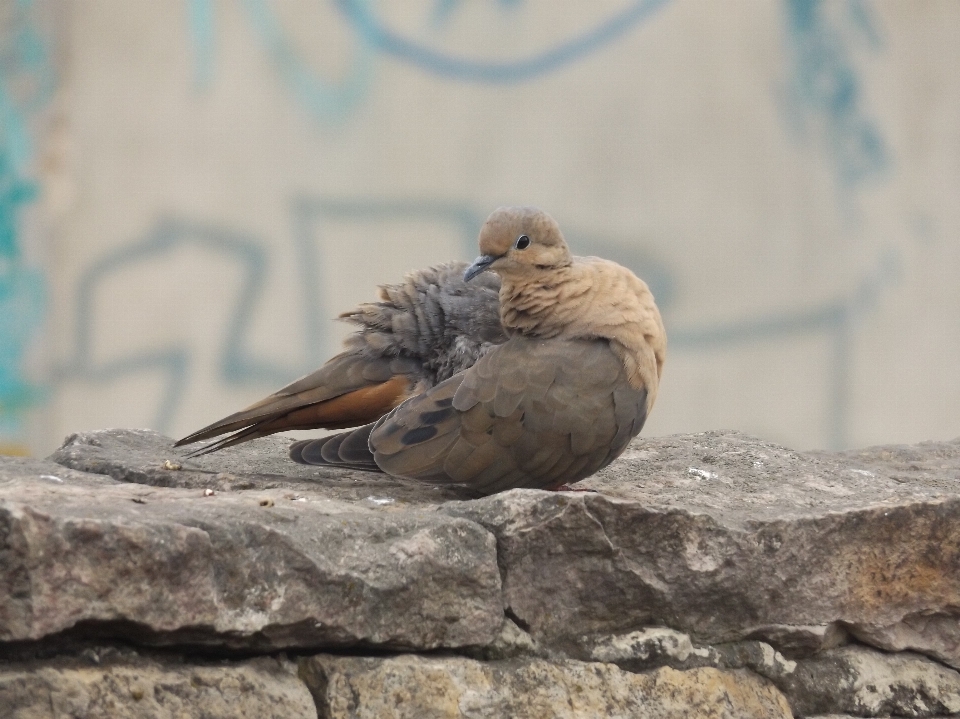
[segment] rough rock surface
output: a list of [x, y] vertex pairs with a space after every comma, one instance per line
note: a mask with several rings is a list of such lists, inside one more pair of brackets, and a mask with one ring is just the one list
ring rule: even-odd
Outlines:
[[44, 460], [9, 460], [0, 472], [0, 642], [34, 640], [71, 629], [165, 644], [204, 644], [257, 650], [362, 644], [426, 649], [490, 643], [497, 634], [503, 620], [494, 538], [474, 523], [430, 512], [384, 512], [320, 498], [299, 501], [248, 489], [205, 496], [203, 490], [149, 487], [69, 470]]
[[871, 650], [863, 646], [851, 645], [825, 651], [807, 659], [789, 660], [769, 645], [755, 640], [715, 645], [698, 645], [687, 635], [662, 627], [654, 627], [624, 635], [595, 638], [590, 650], [590, 660], [613, 663], [621, 668], [638, 672], [664, 666], [685, 670], [697, 667], [710, 667], [727, 670], [747, 669], [768, 679], [783, 692], [798, 716], [811, 716], [823, 711], [841, 709], [860, 716], [929, 717], [960, 713], [960, 672], [922, 656], [907, 652], [892, 654]]
[[[797, 453], [729, 431], [639, 440], [612, 466], [578, 486], [592, 492], [553, 493], [521, 489], [487, 498], [373, 474], [299, 466], [286, 459], [287, 438], [271, 437], [198, 459], [186, 459], [169, 439], [150, 431], [108, 430], [74, 435], [48, 460], [0, 459], [0, 658], [3, 675], [47, 681], [91, 668], [68, 663], [67, 652], [117, 639], [144, 651], [161, 645], [190, 655], [188, 663], [175, 666], [159, 655], [139, 660], [176, 675], [172, 687], [195, 669], [246, 672], [250, 655], [293, 650], [325, 716], [405, 716], [406, 707], [375, 704], [401, 683], [441, 703], [432, 716], [481, 717], [498, 707], [519, 719], [554, 710], [556, 716], [589, 716], [591, 702], [609, 701], [600, 716], [632, 716], [631, 703], [669, 685], [679, 704], [660, 703], [643, 716], [705, 716], [697, 702], [742, 716], [789, 716], [788, 701], [796, 716], [960, 716], [960, 631], [960, 441], [837, 453]], [[109, 696], [132, 665], [128, 660], [84, 685], [96, 696]], [[774, 703], [765, 715], [750, 707], [761, 695]], [[204, 663], [212, 651], [227, 662], [220, 667]]]
[[787, 658], [768, 644], [754, 640], [715, 645], [701, 645], [693, 642], [690, 636], [664, 627], [652, 627], [622, 635], [610, 635], [591, 638], [587, 658], [592, 661], [611, 662], [626, 670], [639, 672], [662, 666], [685, 670], [690, 668], [709, 667], [728, 669], [746, 668], [775, 681], [788, 677], [796, 670], [797, 662]]
[[789, 697], [795, 712], [802, 716], [833, 710], [842, 710], [858, 716], [930, 717], [960, 713], [960, 673], [917, 655], [906, 653], [892, 655], [876, 653], [861, 647], [843, 647], [800, 662], [795, 671], [781, 677], [779, 684]]
[[889, 648], [877, 636], [901, 638], [895, 649], [914, 649], [960, 667], [957, 643], [960, 588], [960, 442], [933, 445], [939, 468], [917, 465], [910, 475], [885, 476], [875, 464], [864, 470], [857, 457], [800, 454], [729, 432], [640, 441], [603, 473], [580, 484], [598, 493], [548, 493], [518, 490], [474, 501], [449, 503], [441, 511], [478, 522], [496, 534], [507, 609], [537, 640], [572, 650], [582, 634], [617, 633], [648, 625], [667, 625], [711, 643], [760, 638], [794, 657], [835, 644], [842, 627], [866, 642]]
[[306, 496], [351, 503], [366, 507], [395, 509], [419, 505], [431, 506], [452, 499], [470, 499], [471, 493], [462, 490], [432, 486], [375, 473], [299, 465], [288, 458], [288, 450], [292, 440], [279, 436], [267, 437], [216, 453], [189, 459], [185, 457], [194, 447], [174, 448], [172, 439], [150, 430], [103, 430], [70, 435], [49, 459], [62, 465], [81, 471], [110, 476], [119, 481], [162, 487], [178, 487], [228, 492], [235, 491], [264, 490], [267, 495]]
[[783, 696], [769, 683], [745, 672], [729, 672], [708, 668], [678, 671], [666, 667], [647, 674], [632, 674], [607, 663], [550, 662], [537, 659], [487, 663], [458, 658], [430, 658], [406, 655], [387, 659], [319, 656], [301, 660], [301, 673], [313, 693], [321, 716], [331, 719], [378, 719], [389, 716], [399, 719], [487, 719], [548, 717], [554, 719], [636, 718], [641, 719], [779, 719], [793, 716]]
[[114, 719], [181, 719], [185, 717], [202, 717], [206, 719], [287, 719], [317, 716], [313, 700], [305, 685], [296, 676], [295, 669], [273, 659], [261, 658], [229, 665], [201, 664], [143, 659], [135, 656], [101, 657], [90, 653], [85, 657], [26, 663], [12, 669], [0, 664], [0, 717], [20, 719], [78, 719], [83, 718]]

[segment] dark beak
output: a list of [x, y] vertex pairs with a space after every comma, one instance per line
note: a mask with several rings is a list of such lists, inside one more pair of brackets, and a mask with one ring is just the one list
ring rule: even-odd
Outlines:
[[499, 258], [494, 256], [486, 255], [482, 255], [475, 260], [466, 270], [463, 277], [465, 282], [469, 282], [474, 277], [488, 269], [489, 266]]

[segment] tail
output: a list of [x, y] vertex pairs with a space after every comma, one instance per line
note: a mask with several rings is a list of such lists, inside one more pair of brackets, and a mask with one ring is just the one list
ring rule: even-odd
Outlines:
[[174, 446], [181, 446], [230, 433], [226, 437], [198, 449], [187, 456], [195, 457], [281, 431], [313, 429], [341, 429], [361, 425], [378, 419], [405, 399], [415, 386], [419, 374], [417, 362], [404, 358], [367, 357], [355, 351], [336, 356], [321, 368], [240, 412], [230, 415], [179, 440]]
[[371, 423], [351, 431], [310, 440], [299, 441], [290, 446], [290, 458], [299, 463], [320, 466], [327, 466], [373, 472], [381, 472], [368, 445], [369, 435], [377, 423]]

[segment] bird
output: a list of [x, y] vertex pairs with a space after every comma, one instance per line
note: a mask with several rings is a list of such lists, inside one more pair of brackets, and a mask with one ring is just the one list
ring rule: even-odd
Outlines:
[[290, 457], [298, 463], [372, 471], [433, 483], [465, 486], [483, 496], [515, 488], [557, 489], [594, 474], [618, 457], [641, 430], [655, 402], [666, 353], [666, 332], [651, 291], [632, 271], [610, 260], [572, 255], [557, 222], [535, 207], [500, 207], [490, 215], [479, 232], [480, 256], [470, 265], [451, 263], [408, 275], [403, 285], [381, 287], [381, 303], [363, 305], [344, 317], [362, 326], [347, 342], [347, 350], [312, 373], [258, 403], [178, 441], [178, 446], [233, 431], [231, 436], [198, 451], [204, 453], [281, 430], [299, 428], [356, 429], [291, 444]]

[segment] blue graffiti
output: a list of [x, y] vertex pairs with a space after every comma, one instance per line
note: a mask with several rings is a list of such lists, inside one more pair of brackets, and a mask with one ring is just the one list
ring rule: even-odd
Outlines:
[[76, 310], [73, 356], [58, 370], [59, 380], [78, 380], [99, 383], [108, 383], [129, 375], [161, 369], [166, 376], [166, 386], [153, 425], [162, 431], [169, 427], [186, 391], [193, 361], [189, 346], [179, 346], [139, 353], [106, 362], [96, 361], [92, 340], [94, 332], [94, 301], [98, 288], [118, 272], [168, 254], [181, 247], [197, 247], [204, 248], [240, 264], [244, 272], [237, 300], [226, 328], [219, 354], [219, 374], [229, 384], [281, 385], [294, 378], [302, 367], [280, 367], [252, 356], [247, 349], [247, 340], [253, 314], [262, 294], [268, 266], [268, 256], [261, 243], [254, 238], [217, 228], [165, 218], [143, 239], [106, 254], [88, 267], [81, 276], [74, 305]]
[[806, 134], [821, 126], [823, 137], [818, 138], [833, 160], [837, 177], [843, 187], [853, 188], [886, 168], [889, 153], [880, 131], [864, 110], [862, 88], [853, 57], [855, 44], [862, 41], [872, 52], [880, 49], [881, 43], [870, 9], [862, 0], [847, 0], [843, 3], [827, 3], [822, 0], [784, 0], [788, 43], [792, 55], [793, 73], [791, 87], [792, 105], [802, 133]]
[[[354, 111], [368, 94], [372, 82], [374, 52], [378, 51], [431, 73], [465, 81], [506, 84], [528, 81], [561, 69], [613, 42], [650, 17], [670, 0], [636, 0], [626, 8], [579, 35], [525, 58], [509, 62], [488, 61], [451, 56], [424, 46], [392, 30], [379, 20], [369, 0], [333, 0], [356, 33], [356, 43], [349, 69], [342, 80], [334, 82], [319, 78], [301, 57], [267, 0], [243, 0], [247, 15], [258, 37], [300, 105], [320, 121], [342, 121]], [[212, 0], [189, 0], [188, 17], [194, 56], [194, 81], [199, 88], [208, 87], [213, 77], [215, 33], [215, 14]], [[443, 26], [459, 5], [460, 0], [438, 0], [433, 13], [434, 26]], [[520, 4], [520, 0], [499, 0], [501, 7], [512, 9]]]
[[188, 7], [188, 18], [193, 50], [194, 82], [198, 89], [208, 89], [212, 83], [214, 71], [215, 47], [215, 20], [213, 0], [190, 0]]
[[[267, 0], [244, 0], [243, 5], [250, 23], [263, 46], [273, 61], [288, 88], [304, 109], [320, 121], [344, 121], [368, 94], [373, 74], [373, 50], [361, 35], [357, 37], [354, 53], [348, 70], [343, 78], [338, 81], [324, 80], [312, 71], [298, 52]], [[194, 77], [196, 85], [201, 88], [209, 87], [214, 71], [215, 15], [212, 0], [190, 0], [188, 11], [194, 58]]]
[[0, 423], [0, 437], [9, 434], [17, 434], [23, 411], [41, 399], [43, 395], [41, 388], [25, 380], [22, 366], [25, 353], [42, 322], [45, 306], [45, 285], [42, 271], [10, 263], [0, 271]]
[[320, 118], [338, 120], [346, 117], [366, 95], [372, 76], [372, 50], [362, 37], [358, 38], [350, 68], [342, 81], [334, 83], [319, 79], [308, 68], [286, 36], [280, 23], [265, 0], [245, 0], [245, 4], [253, 26], [296, 97], [308, 111]]
[[31, 116], [46, 104], [54, 88], [54, 76], [46, 43], [32, 24], [30, 0], [19, 0], [14, 6], [0, 36], [0, 440], [22, 442], [24, 411], [42, 398], [42, 389], [25, 379], [24, 357], [42, 323], [45, 309], [45, 286], [43, 273], [38, 269], [27, 266], [20, 238], [20, 212], [38, 197], [38, 185], [27, 176], [33, 150], [28, 124]]
[[671, 0], [637, 0], [621, 11], [581, 34], [525, 58], [506, 62], [491, 61], [455, 56], [432, 49], [391, 29], [379, 19], [368, 3], [357, 0], [334, 0], [358, 33], [381, 52], [433, 74], [463, 81], [502, 84], [510, 84], [531, 80], [561, 69], [615, 41], [652, 16]]
[[21, 259], [18, 238], [18, 214], [21, 207], [33, 201], [37, 195], [37, 186], [20, 175], [13, 160], [13, 153], [0, 145], [0, 275]]
[[[243, 0], [248, 20], [299, 104], [320, 121], [344, 121], [368, 95], [372, 82], [375, 51], [435, 75], [466, 82], [508, 84], [529, 81], [559, 70], [617, 40], [655, 14], [670, 0], [636, 0], [590, 29], [518, 60], [501, 61], [455, 56], [430, 47], [387, 26], [369, 0], [332, 0], [356, 35], [353, 58], [344, 77], [338, 81], [325, 80], [312, 71], [297, 50], [267, 0]], [[881, 173], [889, 163], [889, 150], [877, 125], [867, 116], [863, 106], [863, 93], [853, 53], [858, 41], [874, 52], [882, 46], [872, 9], [862, 0], [827, 2], [823, 0], [782, 0], [785, 18], [787, 49], [791, 57], [790, 104], [789, 122], [800, 135], [819, 143], [832, 159], [838, 179], [844, 188], [854, 188], [870, 177]], [[212, 0], [190, 0], [188, 10], [194, 55], [195, 81], [199, 87], [209, 86], [214, 70], [215, 14]], [[432, 11], [432, 27], [440, 30], [460, 7], [462, 0], [437, 0]], [[500, 7], [514, 11], [523, 0], [499, 0]]]

